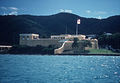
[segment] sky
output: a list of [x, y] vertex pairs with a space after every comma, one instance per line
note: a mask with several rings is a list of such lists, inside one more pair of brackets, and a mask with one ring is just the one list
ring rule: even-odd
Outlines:
[[0, 15], [19, 15], [24, 14], [37, 15], [41, 16], [42, 14], [42, 16], [55, 14], [62, 12], [64, 12], [76, 14], [83, 17], [92, 18], [96, 18], [100, 19], [110, 17], [108, 16], [120, 15], [120, 0], [0, 0]]

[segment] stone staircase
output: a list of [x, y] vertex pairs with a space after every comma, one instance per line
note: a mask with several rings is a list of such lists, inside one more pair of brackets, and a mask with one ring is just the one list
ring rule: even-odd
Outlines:
[[67, 50], [71, 50], [72, 49], [72, 45], [73, 41], [65, 41], [61, 47], [59, 48], [54, 50], [54, 54], [65, 54], [63, 53], [67, 54], [63, 51]]

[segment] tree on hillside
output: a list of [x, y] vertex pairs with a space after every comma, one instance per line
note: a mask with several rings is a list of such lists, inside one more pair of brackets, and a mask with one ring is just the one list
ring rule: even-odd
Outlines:
[[120, 33], [116, 33], [112, 35], [104, 35], [104, 34], [99, 36], [99, 38], [98, 36], [99, 46], [103, 48], [111, 46], [109, 47], [111, 47], [115, 49], [120, 49]]
[[73, 41], [74, 41], [72, 45], [72, 48], [78, 48], [79, 46], [79, 42], [78, 44], [79, 39], [78, 38], [74, 38]]

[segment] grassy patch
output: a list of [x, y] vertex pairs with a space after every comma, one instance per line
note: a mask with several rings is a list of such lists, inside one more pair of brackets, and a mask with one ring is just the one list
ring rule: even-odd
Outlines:
[[88, 52], [89, 50], [89, 54], [119, 54], [106, 49], [89, 49]]

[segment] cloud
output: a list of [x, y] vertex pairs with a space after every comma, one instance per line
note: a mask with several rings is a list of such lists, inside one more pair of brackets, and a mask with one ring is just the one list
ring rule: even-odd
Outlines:
[[107, 14], [107, 12], [103, 11], [96, 11], [86, 10], [85, 12], [88, 14], [96, 15], [100, 15]]
[[2, 9], [3, 15], [17, 15], [18, 14], [18, 10], [20, 10], [16, 7], [0, 7], [1, 11]]
[[13, 7], [8, 7], [9, 9], [17, 11], [18, 9], [19, 8]]
[[0, 7], [0, 9], [7, 10], [16, 10], [14, 11], [20, 10], [18, 8], [14, 7]]
[[60, 12], [64, 12], [64, 9], [60, 9]]
[[103, 11], [95, 11], [95, 14], [107, 14], [107, 12]]
[[87, 12], [88, 14], [92, 12], [90, 10], [86, 10], [86, 14]]
[[1, 9], [6, 10], [8, 9], [5, 7], [0, 7]]
[[60, 12], [72, 13], [72, 10], [66, 9], [60, 9]]
[[97, 19], [102, 19], [102, 17], [100, 16], [98, 16]]
[[72, 13], [72, 10], [65, 10], [65, 12]]
[[10, 12], [9, 15], [17, 15], [19, 13], [16, 11], [12, 11], [14, 12]]

